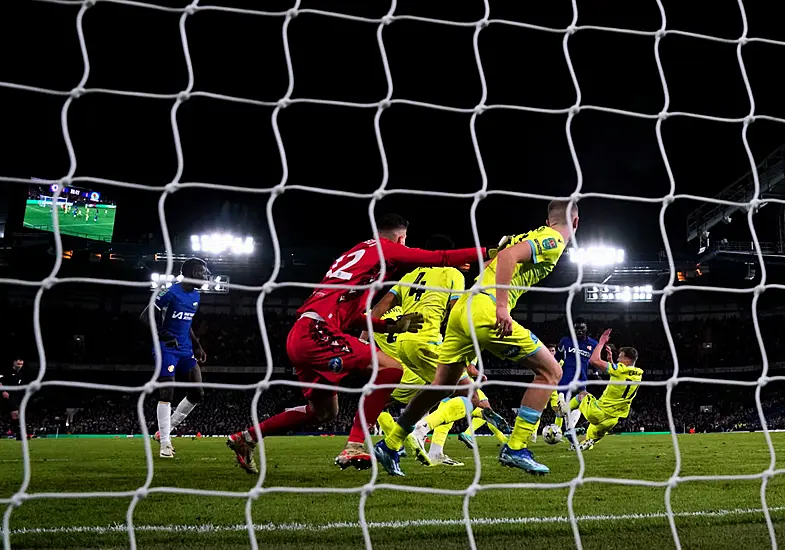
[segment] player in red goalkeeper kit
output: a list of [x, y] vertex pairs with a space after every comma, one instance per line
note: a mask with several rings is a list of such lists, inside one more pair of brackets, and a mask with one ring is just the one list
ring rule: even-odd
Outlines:
[[[371, 374], [372, 353], [369, 345], [347, 333], [352, 329], [365, 329], [366, 323], [365, 310], [369, 288], [330, 288], [334, 285], [368, 285], [378, 280], [381, 274], [381, 261], [375, 240], [366, 240], [338, 257], [327, 272], [320, 285], [297, 311], [299, 318], [289, 332], [286, 349], [299, 380], [306, 383], [317, 383], [337, 386], [346, 375], [360, 371]], [[337, 391], [304, 387], [303, 394], [309, 403], [285, 411], [230, 437], [226, 444], [235, 452], [239, 465], [250, 473], [257, 473], [252, 452], [259, 437], [286, 433], [306, 424], [320, 424], [333, 420], [338, 412]], [[385, 215], [376, 222], [388, 278], [400, 269], [408, 270], [421, 266], [461, 266], [478, 260], [477, 248], [433, 251], [405, 247], [408, 222], [399, 215]], [[345, 447], [335, 462], [342, 468], [354, 465], [358, 470], [370, 467], [371, 459], [364, 447], [364, 434], [358, 409]], [[396, 319], [371, 319], [374, 333], [416, 332], [422, 324], [422, 314], [412, 314]], [[379, 388], [366, 396], [364, 403], [365, 418], [368, 425], [373, 425], [388, 401], [393, 388]], [[398, 384], [403, 370], [398, 361], [377, 350], [379, 368], [375, 384]], [[496, 249], [481, 248], [481, 255], [494, 254]]]

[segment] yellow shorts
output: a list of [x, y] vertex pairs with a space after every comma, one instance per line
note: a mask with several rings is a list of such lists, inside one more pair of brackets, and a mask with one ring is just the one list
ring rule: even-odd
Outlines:
[[[411, 399], [420, 391], [420, 388], [397, 388], [392, 392], [391, 397], [398, 402], [404, 404], [408, 404]], [[403, 368], [403, 374], [400, 383], [405, 384], [419, 385], [420, 386], [426, 385], [426, 381], [421, 378], [410, 369], [404, 365]]]
[[374, 334], [374, 340], [380, 350], [400, 363], [401, 362], [398, 356], [397, 347], [397, 343], [394, 338], [392, 342], [389, 340], [389, 336], [398, 336], [394, 335]]
[[558, 397], [559, 393], [555, 390], [551, 393], [549, 404], [552, 409], [554, 408], [558, 408], [559, 404]]
[[398, 353], [401, 363], [407, 367], [416, 375], [428, 383], [433, 381], [439, 363], [438, 360], [439, 354], [438, 349], [441, 345], [430, 342], [426, 342], [414, 339], [399, 339], [398, 344]]
[[581, 402], [579, 409], [589, 422], [590, 425], [587, 431], [587, 438], [592, 439], [596, 441], [606, 435], [619, 422], [619, 417], [611, 415], [600, 408], [597, 400], [592, 394], [587, 394]]
[[537, 337], [529, 330], [513, 320], [513, 334], [500, 339], [496, 334], [496, 310], [494, 299], [485, 293], [474, 296], [471, 305], [471, 320], [468, 315], [468, 304], [471, 294], [463, 294], [450, 312], [444, 341], [439, 348], [439, 362], [443, 364], [465, 363], [476, 355], [470, 331], [470, 322], [474, 325], [480, 349], [489, 351], [500, 358], [517, 362], [535, 353], [542, 345]]

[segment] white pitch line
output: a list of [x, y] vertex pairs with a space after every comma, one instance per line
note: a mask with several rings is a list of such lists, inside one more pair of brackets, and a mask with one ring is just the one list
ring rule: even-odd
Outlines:
[[[243, 532], [247, 530], [246, 524], [224, 525], [205, 524], [201, 525], [140, 525], [135, 527], [135, 531], [169, 533], [192, 532], [200, 533]], [[11, 535], [44, 534], [75, 534], [82, 533], [97, 534], [122, 533], [127, 531], [127, 524], [114, 524], [107, 526], [85, 526], [41, 528], [23, 528], [11, 530]], [[360, 529], [360, 524], [356, 522], [334, 522], [325, 524], [286, 523], [282, 524], [269, 523], [253, 525], [257, 531], [275, 532], [302, 531], [319, 532], [340, 529]], [[569, 523], [569, 517], [559, 516], [496, 518], [472, 518], [472, 525], [505, 525]], [[374, 529], [397, 529], [417, 527], [456, 526], [464, 526], [464, 520], [449, 519], [443, 520], [433, 519], [407, 520], [384, 522], [369, 522], [368, 527]], [[577, 517], [578, 522], [661, 519], [667, 517], [667, 513], [654, 513], [611, 515], [586, 515]], [[728, 510], [682, 512], [673, 513], [675, 517], [718, 517], [762, 513], [762, 508], [741, 508]], [[769, 512], [777, 512], [785, 510], [785, 506], [769, 507]]]

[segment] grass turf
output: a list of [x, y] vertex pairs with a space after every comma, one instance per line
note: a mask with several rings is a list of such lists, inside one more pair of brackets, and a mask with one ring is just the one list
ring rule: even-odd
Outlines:
[[[98, 221], [94, 221], [95, 209], [90, 209], [91, 216], [85, 221], [84, 207], [81, 207], [78, 219], [70, 212], [65, 214], [59, 208], [58, 219], [60, 232], [63, 234], [97, 240], [111, 241], [115, 219], [115, 208], [101, 208]], [[28, 205], [25, 210], [23, 226], [31, 228], [48, 231], [53, 231], [51, 208], [34, 205]]]
[[[760, 499], [761, 480], [680, 482], [671, 493], [678, 531], [684, 548], [765, 548], [770, 546]], [[28, 492], [133, 491], [145, 482], [144, 441], [137, 439], [31, 440], [31, 482]], [[574, 548], [567, 508], [568, 488], [494, 488], [478, 491], [469, 504], [477, 548]], [[362, 548], [363, 540], [358, 524], [359, 493], [297, 493], [274, 491], [262, 494], [252, 505], [253, 522], [265, 526], [256, 531], [260, 547], [326, 549]], [[243, 528], [246, 498], [151, 493], [139, 502], [133, 514], [139, 548], [248, 548], [248, 534]], [[576, 489], [574, 504], [584, 548], [674, 548], [665, 511], [665, 488], [588, 482]], [[12, 548], [127, 548], [129, 538], [123, 527], [130, 498], [30, 499], [13, 511], [10, 520]], [[463, 497], [376, 489], [367, 499], [366, 512], [374, 548], [420, 550], [425, 543], [442, 549], [468, 548], [468, 538], [462, 520]], [[268, 469], [264, 487], [359, 488], [370, 481], [371, 471], [340, 470], [331, 463], [345, 440], [340, 437], [280, 437], [267, 440]], [[177, 459], [167, 461], [156, 458], [152, 487], [163, 486], [228, 491], [248, 491], [257, 480], [236, 468], [222, 438], [197, 439], [176, 439]], [[681, 476], [757, 474], [769, 467], [769, 454], [763, 434], [710, 434], [678, 436], [682, 460]], [[611, 436], [586, 455], [586, 476], [666, 481], [674, 471], [675, 455], [670, 436]], [[532, 445], [535, 455], [553, 469], [550, 476], [533, 479], [522, 472], [498, 466], [496, 439], [479, 437], [482, 473], [480, 484], [566, 482], [578, 474], [577, 457], [564, 446]], [[408, 477], [394, 479], [381, 472], [377, 482], [429, 488], [465, 490], [472, 482], [475, 470], [471, 453], [452, 437], [445, 450], [467, 466], [426, 468], [407, 458], [402, 463]], [[15, 441], [0, 441], [0, 498], [9, 498], [23, 479], [20, 445]], [[776, 475], [768, 484], [767, 496], [779, 544], [785, 546], [785, 478]], [[785, 467], [785, 434], [771, 434], [779, 454], [777, 468]]]

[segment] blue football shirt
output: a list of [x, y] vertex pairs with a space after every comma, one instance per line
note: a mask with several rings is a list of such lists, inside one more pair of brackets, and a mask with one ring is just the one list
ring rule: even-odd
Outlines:
[[[567, 336], [562, 338], [557, 349], [556, 359], [564, 362], [562, 366], [563, 374], [559, 385], [565, 385], [570, 383], [574, 379], [576, 368], [576, 362], [574, 342], [571, 337]], [[578, 377], [579, 382], [588, 380], [588, 372], [589, 360], [593, 351], [598, 345], [597, 341], [590, 337], [588, 337], [583, 340], [578, 340], [578, 349], [580, 357], [580, 373]]]
[[[170, 287], [159, 292], [155, 302], [155, 307], [161, 311], [163, 320], [161, 329], [165, 330], [175, 337], [179, 345], [175, 351], [192, 353], [192, 344], [190, 336], [190, 331], [193, 318], [198, 308], [200, 300], [200, 293], [195, 289], [188, 293], [178, 282]], [[163, 349], [175, 349], [162, 344]]]

